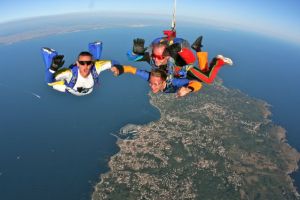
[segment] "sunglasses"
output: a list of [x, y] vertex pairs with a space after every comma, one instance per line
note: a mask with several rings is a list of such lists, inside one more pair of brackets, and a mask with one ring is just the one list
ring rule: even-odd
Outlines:
[[90, 65], [94, 62], [92, 61], [79, 61], [77, 62], [81, 65]]
[[151, 55], [153, 59], [162, 60], [166, 57], [162, 55], [157, 55], [153, 54]]

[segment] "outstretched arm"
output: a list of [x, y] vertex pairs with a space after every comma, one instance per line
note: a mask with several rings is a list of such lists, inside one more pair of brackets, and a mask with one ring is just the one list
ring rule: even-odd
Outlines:
[[146, 52], [142, 55], [136, 54], [131, 50], [130, 49], [127, 53], [128, 60], [137, 62], [141, 62], [144, 61], [150, 63], [150, 56], [148, 52]]
[[144, 47], [145, 41], [146, 40], [139, 38], [137, 38], [133, 40], [133, 48], [127, 52], [127, 56], [130, 61], [145, 61], [149, 63], [150, 61], [150, 56], [148, 52], [146, 52], [147, 48]]
[[55, 81], [55, 74], [64, 64], [64, 55], [57, 55], [57, 52], [52, 49], [46, 48], [42, 48], [42, 52], [45, 64], [46, 64], [45, 78], [47, 83], [51, 83]]
[[65, 82], [70, 80], [72, 76], [72, 73], [70, 69], [60, 69], [63, 65], [64, 64], [63, 55], [58, 55], [56, 51], [52, 49], [48, 48], [42, 48], [42, 53], [46, 67], [45, 75], [46, 81], [49, 86], [54, 87], [52, 88], [61, 92], [65, 92], [66, 90]]
[[118, 63], [117, 61], [109, 60], [96, 60], [94, 64], [98, 75], [103, 71], [109, 69], [114, 65]]
[[140, 76], [141, 78], [147, 81], [149, 80], [150, 73], [147, 71], [138, 69], [132, 66], [116, 65], [112, 67], [111, 70], [114, 74], [116, 76], [118, 76], [124, 73], [131, 73], [131, 74]]
[[192, 92], [196, 92], [200, 90], [202, 88], [202, 84], [198, 81], [185, 79], [174, 79], [172, 82], [172, 84], [178, 87], [180, 87], [178, 91], [177, 92], [177, 97], [180, 97], [185, 96], [190, 93]]

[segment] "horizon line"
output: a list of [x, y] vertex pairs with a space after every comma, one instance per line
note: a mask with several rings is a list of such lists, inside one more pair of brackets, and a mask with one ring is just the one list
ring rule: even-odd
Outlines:
[[[287, 42], [296, 43], [300, 46], [300, 39], [292, 35], [282, 33], [275, 33], [271, 30], [272, 31], [267, 31], [265, 27], [254, 27], [248, 26], [244, 24], [240, 24], [236, 22], [224, 22], [221, 20], [205, 18], [192, 18], [193, 20], [190, 19], [191, 17], [180, 15], [179, 14], [176, 21], [180, 21], [187, 22], [193, 24], [197, 24], [206, 25], [220, 29], [229, 30], [227, 29], [233, 30], [237, 30], [244, 31], [261, 34], [267, 36], [283, 40]], [[10, 24], [18, 23], [26, 21], [37, 20], [50, 19], [54, 17], [71, 16], [77, 15], [76, 16], [80, 13], [82, 14], [97, 15], [116, 19], [121, 15], [123, 18], [125, 14], [129, 17], [136, 14], [142, 12], [122, 12], [117, 14], [107, 11], [99, 13], [99, 11], [90, 11], [88, 12], [73, 12], [50, 15], [35, 16], [16, 19], [0, 22], [0, 27], [5, 25]], [[171, 25], [171, 18], [168, 14], [156, 13], [153, 15], [155, 13], [141, 13], [145, 16], [141, 19], [159, 19], [159, 21], [170, 21]], [[0, 34], [0, 45], [6, 42], [1, 42], [1, 38], [3, 41], [3, 36], [2, 38]], [[12, 41], [12, 44], [19, 41]], [[90, 26], [89, 28], [85, 30], [90, 30]], [[40, 36], [38, 36], [29, 39], [35, 38]], [[84, 31], [84, 29], [78, 31]], [[61, 32], [67, 32], [62, 30]], [[18, 35], [14, 34], [13, 36]], [[84, 15], [87, 16], [89, 15]], [[159, 18], [162, 17], [164, 18]]]

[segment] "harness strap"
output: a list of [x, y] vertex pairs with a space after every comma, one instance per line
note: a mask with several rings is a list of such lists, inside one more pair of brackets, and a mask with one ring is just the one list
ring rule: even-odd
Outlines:
[[[70, 88], [74, 88], [75, 85], [77, 81], [78, 77], [78, 66], [74, 65], [71, 65], [70, 67], [72, 71], [72, 77], [69, 83], [68, 84], [65, 80], [65, 85]], [[93, 65], [91, 69], [91, 73], [95, 84], [98, 84], [99, 82], [99, 76], [97, 72], [96, 67]]]

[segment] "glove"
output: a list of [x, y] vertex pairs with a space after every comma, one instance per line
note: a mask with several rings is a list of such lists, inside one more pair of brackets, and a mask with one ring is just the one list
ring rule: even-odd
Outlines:
[[116, 71], [117, 70], [113, 70], [115, 76], [118, 76], [124, 73], [124, 67], [123, 66], [119, 64], [116, 64], [112, 67], [114, 67], [118, 70]]
[[81, 87], [77, 87], [77, 91], [80, 93], [86, 93], [90, 90], [87, 88]]
[[179, 43], [175, 43], [171, 45], [166, 48], [166, 50], [172, 58], [176, 59], [178, 55], [178, 52], [182, 51], [181, 50], [181, 44]]
[[63, 60], [64, 56], [65, 55], [57, 55], [53, 57], [50, 69], [51, 70], [55, 72], [60, 68], [62, 67], [65, 61]]
[[147, 48], [144, 47], [145, 40], [140, 38], [137, 38], [133, 40], [133, 53], [137, 54], [142, 55], [144, 54]]

